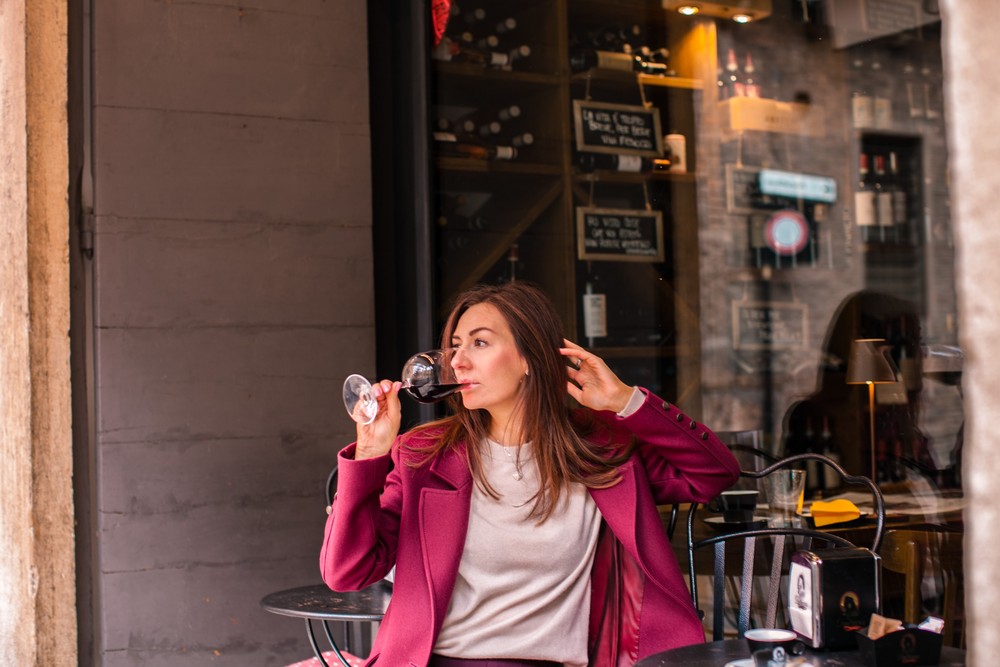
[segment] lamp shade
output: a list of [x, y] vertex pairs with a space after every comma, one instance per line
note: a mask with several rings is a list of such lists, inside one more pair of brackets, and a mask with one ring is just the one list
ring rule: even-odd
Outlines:
[[896, 370], [893, 363], [882, 351], [881, 346], [885, 343], [885, 339], [857, 339], [852, 342], [847, 368], [846, 383], [851, 384], [871, 384], [892, 383], [897, 381]]

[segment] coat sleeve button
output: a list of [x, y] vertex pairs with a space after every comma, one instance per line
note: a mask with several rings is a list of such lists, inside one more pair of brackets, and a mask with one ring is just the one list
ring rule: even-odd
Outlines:
[[677, 422], [681, 422], [684, 420], [684, 416], [682, 413], [678, 413], [676, 420]]
[[709, 438], [709, 433], [706, 431], [701, 434], [701, 438], [703, 441], [707, 441]]
[[689, 427], [692, 431], [693, 430], [697, 427], [697, 423], [695, 420], [691, 420], [691, 422], [689, 423]]

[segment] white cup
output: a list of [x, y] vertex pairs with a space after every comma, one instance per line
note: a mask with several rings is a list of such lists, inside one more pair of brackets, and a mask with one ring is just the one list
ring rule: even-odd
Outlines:
[[667, 134], [664, 138], [669, 150], [671, 163], [668, 171], [675, 173], [687, 173], [686, 158], [686, 139], [683, 134]]

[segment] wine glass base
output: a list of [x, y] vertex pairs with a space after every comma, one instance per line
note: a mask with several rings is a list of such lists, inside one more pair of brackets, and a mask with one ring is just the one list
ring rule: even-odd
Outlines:
[[372, 423], [378, 411], [378, 404], [372, 393], [372, 385], [364, 376], [353, 374], [346, 378], [343, 387], [343, 398], [345, 407], [348, 413], [354, 421], [363, 424]]

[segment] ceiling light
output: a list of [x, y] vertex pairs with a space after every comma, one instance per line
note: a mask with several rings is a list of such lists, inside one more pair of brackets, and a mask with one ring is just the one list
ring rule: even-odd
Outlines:
[[[772, 12], [773, 0], [659, 0], [662, 8], [670, 12], [677, 12], [690, 16], [695, 13], [699, 17], [711, 17], [726, 20], [737, 20], [745, 23], [747, 19], [755, 22], [767, 18]], [[741, 15], [746, 19], [740, 20]], [[857, 2], [861, 0], [853, 0]]]

